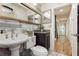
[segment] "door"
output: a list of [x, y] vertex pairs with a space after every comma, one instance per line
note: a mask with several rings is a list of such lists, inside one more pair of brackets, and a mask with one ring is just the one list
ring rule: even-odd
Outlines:
[[[77, 34], [79, 34], [79, 4], [77, 8], [78, 9], [77, 12], [78, 16], [77, 14]], [[78, 46], [77, 50], [77, 54], [79, 57], [79, 36], [77, 36], [77, 41], [78, 43], [77, 48]]]

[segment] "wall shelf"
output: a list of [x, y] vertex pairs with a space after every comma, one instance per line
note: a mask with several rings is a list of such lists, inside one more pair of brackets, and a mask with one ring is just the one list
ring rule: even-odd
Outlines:
[[13, 17], [1, 16], [0, 15], [0, 19], [7, 20], [17, 21], [21, 23], [31, 24], [36, 25], [41, 25], [39, 24], [27, 21], [20, 19]]

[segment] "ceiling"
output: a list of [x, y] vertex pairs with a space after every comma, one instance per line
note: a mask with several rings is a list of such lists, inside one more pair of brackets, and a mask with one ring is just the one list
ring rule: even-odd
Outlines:
[[54, 12], [56, 16], [56, 18], [59, 22], [60, 19], [60, 21], [65, 20], [67, 20], [70, 14], [72, 6], [70, 3], [69, 5], [67, 5], [57, 8], [54, 9]]

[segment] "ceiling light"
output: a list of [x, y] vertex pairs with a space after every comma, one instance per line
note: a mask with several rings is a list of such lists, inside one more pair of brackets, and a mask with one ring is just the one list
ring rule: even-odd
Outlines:
[[34, 3], [32, 4], [36, 6], [37, 4], [38, 3]]
[[63, 12], [63, 9], [58, 10], [61, 12]]

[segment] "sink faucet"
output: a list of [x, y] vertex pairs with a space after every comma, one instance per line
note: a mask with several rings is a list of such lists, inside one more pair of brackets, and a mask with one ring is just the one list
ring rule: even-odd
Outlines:
[[5, 38], [8, 39], [8, 34], [7, 35], [6, 33]]
[[12, 30], [11, 35], [11, 39], [14, 40], [14, 35], [13, 37], [14, 33], [15, 35], [14, 30]]
[[11, 39], [14, 40], [13, 36], [13, 32], [11, 35]]
[[16, 32], [16, 37], [18, 37], [18, 34]]

